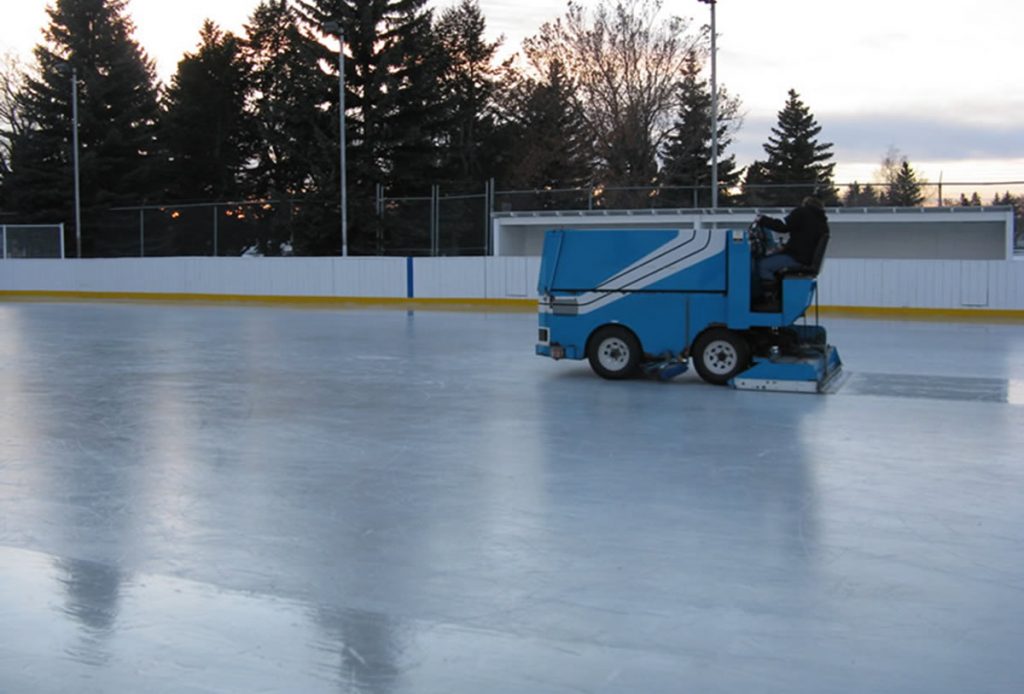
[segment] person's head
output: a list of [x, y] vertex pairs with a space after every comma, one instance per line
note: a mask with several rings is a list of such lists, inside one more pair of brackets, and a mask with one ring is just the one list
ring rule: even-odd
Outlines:
[[814, 196], [806, 196], [802, 201], [802, 206], [812, 208], [819, 210], [824, 210], [824, 206], [820, 199]]

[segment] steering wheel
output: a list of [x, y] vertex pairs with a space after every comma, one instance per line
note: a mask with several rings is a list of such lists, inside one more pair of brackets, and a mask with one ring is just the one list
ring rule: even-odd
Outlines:
[[755, 257], [764, 257], [767, 247], [766, 233], [758, 218], [755, 219], [748, 228], [748, 236], [751, 248], [751, 254]]

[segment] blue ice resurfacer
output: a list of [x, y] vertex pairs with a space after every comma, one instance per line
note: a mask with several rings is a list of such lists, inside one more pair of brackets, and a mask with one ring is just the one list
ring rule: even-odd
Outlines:
[[588, 359], [595, 372], [606, 379], [630, 378], [645, 372], [666, 380], [685, 371], [691, 358], [700, 377], [713, 384], [729, 384], [742, 389], [824, 392], [837, 386], [842, 364], [836, 349], [828, 344], [824, 327], [797, 323], [813, 304], [817, 286], [816, 278], [828, 239], [822, 238], [813, 265], [781, 276], [773, 305], [751, 306], [751, 246], [763, 243], [760, 229], [754, 225], [748, 230], [554, 230], [546, 233], [539, 283], [539, 342], [536, 353], [556, 359]]

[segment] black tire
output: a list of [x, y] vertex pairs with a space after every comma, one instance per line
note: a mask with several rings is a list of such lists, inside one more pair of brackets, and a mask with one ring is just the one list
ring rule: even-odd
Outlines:
[[701, 334], [695, 342], [692, 352], [695, 369], [704, 381], [717, 385], [723, 385], [739, 373], [746, 369], [750, 363], [751, 353], [750, 345], [742, 335], [724, 328], [712, 328]]
[[633, 333], [624, 327], [616, 325], [610, 325], [597, 329], [588, 342], [588, 360], [594, 372], [605, 379], [616, 380], [631, 378], [637, 375], [642, 358], [641, 346]]

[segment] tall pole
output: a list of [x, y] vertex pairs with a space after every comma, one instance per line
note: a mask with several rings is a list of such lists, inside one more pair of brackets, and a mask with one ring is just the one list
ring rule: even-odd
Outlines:
[[72, 126], [74, 193], [76, 248], [76, 258], [82, 258], [81, 243], [81, 215], [80, 192], [79, 147], [78, 100], [77, 69], [72, 66]]
[[338, 31], [339, 43], [339, 107], [340, 173], [341, 219], [342, 243], [342, 257], [348, 257], [347, 217], [347, 185], [346, 142], [345, 71], [344, 48], [344, 37], [343, 28], [339, 25]]
[[326, 33], [337, 36], [339, 41], [338, 67], [339, 73], [339, 137], [341, 230], [342, 256], [348, 257], [347, 210], [347, 187], [345, 90], [344, 29], [339, 21], [330, 21], [323, 24], [323, 29]]
[[716, 0], [710, 0], [711, 20], [711, 70], [712, 92], [712, 139], [711, 143], [712, 149], [712, 190], [711, 195], [712, 209], [717, 209], [718, 205], [718, 105], [717, 72], [716, 27]]

